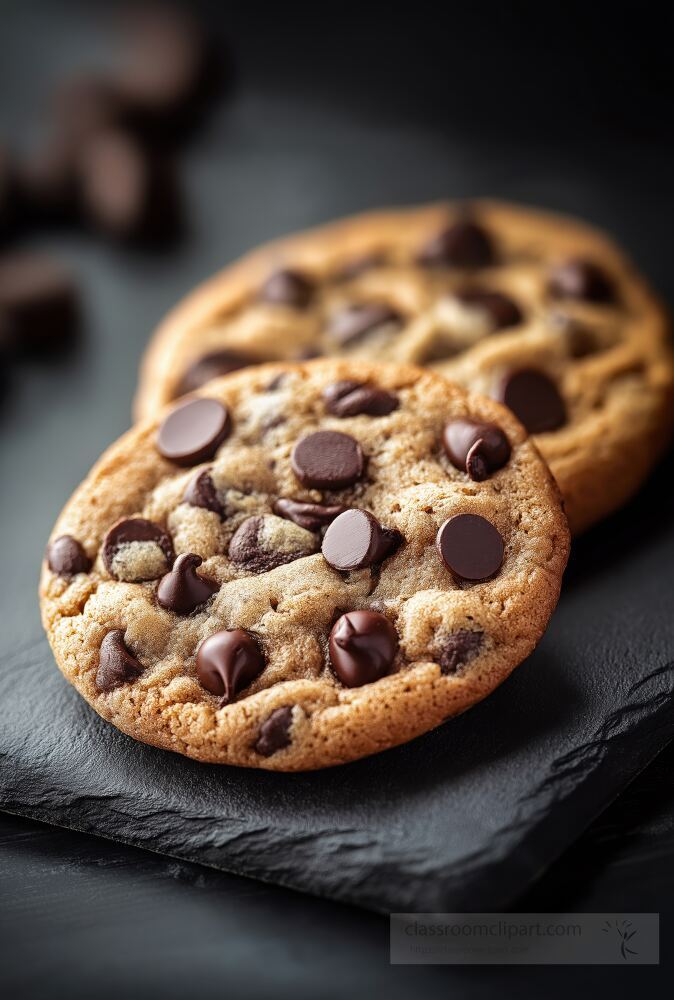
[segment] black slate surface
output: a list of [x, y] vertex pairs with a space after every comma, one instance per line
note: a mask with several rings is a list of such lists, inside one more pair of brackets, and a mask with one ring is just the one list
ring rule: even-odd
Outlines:
[[[164, 258], [125, 255], [65, 233], [39, 237], [32, 244], [51, 249], [77, 269], [86, 289], [88, 321], [83, 344], [62, 364], [14, 368], [1, 424], [3, 616], [0, 632], [0, 808], [378, 909], [498, 908], [512, 901], [672, 736], [674, 729], [671, 701], [674, 624], [671, 613], [674, 535], [666, 467], [635, 504], [578, 543], [561, 605], [540, 649], [491, 699], [438, 732], [368, 761], [313, 775], [282, 776], [205, 767], [135, 743], [99, 721], [57, 673], [38, 624], [34, 593], [42, 548], [58, 509], [99, 453], [127, 424], [136, 364], [151, 326], [195, 281], [262, 239], [365, 207], [484, 192], [577, 212], [615, 231], [670, 299], [671, 158], [645, 140], [627, 144], [589, 130], [583, 142], [568, 142], [569, 122], [552, 117], [561, 134], [535, 135], [522, 115], [508, 119], [525, 134], [493, 124], [489, 139], [469, 116], [440, 122], [434, 102], [398, 91], [384, 114], [362, 65], [350, 63], [350, 77], [369, 81], [365, 102], [342, 74], [338, 95], [302, 83], [298, 65], [270, 34], [259, 39], [249, 23], [241, 33], [239, 91], [187, 155], [187, 190], [193, 212], [191, 240]], [[77, 6], [44, 4], [37, 33], [33, 11], [16, 8], [0, 40], [0, 90], [1, 127], [23, 132], [43, 89], [58, 70], [94, 53]], [[286, 87], [270, 69], [291, 66]], [[247, 63], [258, 43], [263, 55]]]

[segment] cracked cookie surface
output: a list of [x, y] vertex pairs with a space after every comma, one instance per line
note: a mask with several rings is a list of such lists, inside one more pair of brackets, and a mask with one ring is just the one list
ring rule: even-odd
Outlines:
[[444, 205], [363, 215], [271, 244], [221, 272], [185, 299], [158, 329], [143, 364], [135, 412], [144, 417], [211, 378], [248, 364], [338, 354], [354, 359], [384, 360], [435, 367], [454, 380], [507, 403], [535, 437], [562, 490], [572, 531], [580, 532], [622, 504], [640, 484], [668, 440], [674, 416], [672, 389], [674, 376], [666, 316], [654, 295], [614, 243], [584, 223], [521, 207], [480, 200], [469, 205]]
[[[42, 619], [61, 671], [100, 715], [134, 738], [205, 761], [299, 771], [348, 761], [407, 741], [471, 706], [492, 691], [535, 647], [557, 602], [570, 540], [558, 490], [533, 442], [508, 410], [420, 368], [331, 359], [300, 364], [259, 366], [230, 375], [131, 430], [107, 451], [62, 511], [47, 549], [41, 583]], [[351, 395], [357, 400], [343, 412], [333, 404]]]

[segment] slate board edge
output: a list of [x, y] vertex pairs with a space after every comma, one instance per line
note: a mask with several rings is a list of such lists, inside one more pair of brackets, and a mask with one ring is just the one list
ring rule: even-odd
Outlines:
[[[655, 714], [639, 715], [640, 703], [625, 706], [619, 714], [633, 716], [627, 728], [610, 735], [611, 717], [589, 745], [597, 747], [598, 755], [589, 773], [556, 798], [553, 808], [543, 814], [539, 823], [527, 826], [522, 834], [516, 823], [497, 835], [494, 855], [486, 864], [479, 858], [462, 860], [438, 880], [436, 875], [418, 877], [415, 892], [398, 895], [393, 885], [375, 881], [380, 869], [370, 870], [373, 896], [364, 891], [362, 878], [354, 893], [352, 884], [328, 886], [314, 880], [310, 868], [307, 878], [289, 878], [275, 870], [255, 869], [257, 858], [249, 854], [243, 864], [232, 863], [229, 857], [215, 859], [208, 849], [196, 852], [190, 850], [176, 851], [172, 840], [185, 831], [166, 829], [165, 838], [146, 838], [130, 833], [131, 821], [118, 837], [111, 837], [95, 825], [82, 822], [82, 799], [64, 810], [57, 820], [51, 810], [18, 802], [10, 795], [0, 793], [0, 809], [6, 812], [168, 856], [320, 897], [325, 897], [385, 914], [392, 911], [467, 911], [485, 908], [506, 909], [543, 874], [546, 869], [665, 747], [674, 736], [674, 707], [669, 692], [660, 694], [660, 707]], [[628, 767], [618, 780], [606, 782], [603, 775], [608, 753], [622, 752], [629, 748], [631, 752]], [[645, 684], [674, 671], [672, 661], [653, 672], [634, 688], [635, 695]], [[529, 798], [540, 798], [548, 781], [547, 776]], [[311, 838], [317, 847], [328, 831], [320, 831]], [[558, 813], [564, 806], [565, 822], [560, 824]], [[40, 787], [29, 773], [22, 778]], [[12, 763], [4, 759], [0, 764], [0, 776], [4, 765]], [[313, 859], [320, 860], [320, 851], [314, 850]], [[569, 823], [569, 802], [574, 804]], [[583, 753], [580, 747], [572, 757]], [[3, 775], [3, 789], [8, 786]]]

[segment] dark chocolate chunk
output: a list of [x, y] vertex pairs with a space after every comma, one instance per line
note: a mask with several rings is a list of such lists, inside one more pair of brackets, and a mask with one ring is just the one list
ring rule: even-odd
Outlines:
[[73, 281], [69, 274], [49, 258], [27, 253], [17, 253], [0, 260], [0, 312], [5, 318], [4, 347], [14, 353], [28, 355], [39, 353], [55, 353], [66, 350], [77, 331], [79, 323], [79, 297]]
[[210, 469], [206, 468], [197, 472], [190, 481], [183, 495], [183, 501], [193, 506], [203, 508], [214, 512], [224, 517], [224, 509], [218, 497], [217, 492], [210, 473]]
[[[102, 553], [104, 563], [109, 573], [117, 579], [133, 582], [158, 578], [173, 564], [174, 552], [170, 536], [158, 525], [144, 518], [131, 518], [119, 521], [108, 532], [103, 542]], [[158, 558], [135, 559], [132, 552], [127, 559], [127, 547], [142, 543], [151, 543], [159, 549], [163, 559], [157, 554]]]
[[349, 612], [338, 618], [330, 633], [329, 644], [330, 660], [334, 671], [344, 685], [351, 688], [374, 682], [384, 676], [393, 664], [398, 648], [398, 638], [395, 628], [383, 614], [366, 610]]
[[[264, 531], [265, 521], [269, 520], [269, 516], [255, 515], [245, 520], [237, 529], [231, 538], [228, 553], [229, 559], [237, 566], [250, 572], [258, 574], [307, 556], [314, 551], [315, 545], [309, 536], [305, 536], [311, 543], [303, 547], [300, 541], [297, 549], [289, 551], [271, 547], [269, 543], [265, 543]], [[291, 529], [298, 534], [297, 529]]]
[[504, 466], [510, 458], [511, 448], [505, 433], [497, 425], [464, 418], [458, 418], [449, 422], [445, 427], [443, 433], [443, 444], [445, 452], [454, 466], [458, 469], [467, 472], [471, 479], [479, 482], [484, 480], [493, 472]]
[[354, 570], [381, 563], [398, 549], [402, 541], [402, 535], [397, 530], [384, 528], [370, 512], [357, 508], [352, 508], [339, 515], [329, 526], [325, 534], [322, 545], [322, 554], [328, 564], [337, 570], [344, 571]]
[[533, 434], [555, 430], [566, 422], [566, 410], [563, 398], [553, 380], [542, 371], [530, 368], [512, 371], [504, 377], [496, 393], [496, 398], [508, 406], [529, 432]]
[[187, 615], [206, 602], [219, 588], [219, 583], [196, 574], [196, 569], [202, 562], [202, 557], [188, 552], [177, 557], [172, 568], [160, 581], [157, 592], [158, 603], [168, 610], [180, 615]]
[[380, 303], [366, 303], [351, 305], [333, 315], [328, 326], [328, 334], [340, 345], [344, 346], [388, 324], [401, 324], [403, 320], [401, 314], [390, 306]]
[[491, 325], [494, 330], [504, 329], [519, 325], [523, 320], [522, 311], [512, 298], [501, 292], [478, 289], [465, 289], [455, 294], [457, 298], [464, 304], [482, 310], [488, 315]]
[[124, 641], [124, 630], [116, 629], [107, 633], [103, 639], [100, 648], [99, 664], [95, 681], [97, 689], [102, 692], [106, 692], [124, 684], [135, 681], [143, 672], [143, 668], [139, 661], [128, 649]]
[[436, 544], [439, 553], [447, 569], [459, 580], [472, 581], [486, 580], [496, 575], [502, 566], [504, 555], [504, 542], [499, 532], [493, 524], [482, 516], [473, 514], [457, 514], [444, 522], [437, 533]]
[[259, 645], [255, 638], [242, 629], [232, 629], [217, 632], [203, 641], [198, 649], [196, 661], [196, 672], [201, 685], [208, 691], [222, 697], [221, 707], [229, 704], [240, 691], [249, 685], [264, 670], [265, 660]]
[[56, 137], [32, 153], [19, 163], [17, 175], [17, 189], [21, 210], [28, 222], [35, 224], [70, 223], [78, 220], [80, 212], [77, 154], [77, 149], [65, 137]]
[[485, 229], [475, 221], [466, 218], [459, 220], [429, 240], [421, 250], [418, 259], [420, 263], [426, 266], [445, 266], [470, 269], [475, 269], [488, 266], [494, 262], [495, 254], [491, 237]]
[[444, 640], [438, 658], [442, 674], [455, 674], [459, 668], [472, 659], [479, 653], [484, 641], [484, 632], [461, 629], [447, 636]]
[[163, 457], [181, 466], [195, 465], [212, 457], [231, 431], [231, 422], [229, 412], [226, 406], [217, 400], [209, 398], [201, 398], [187, 401], [175, 407], [164, 419], [158, 430], [157, 439], [157, 449]]
[[551, 273], [548, 287], [551, 294], [556, 297], [590, 301], [601, 303], [612, 302], [615, 297], [615, 289], [612, 281], [600, 266], [593, 262], [582, 258], [572, 258], [557, 265]]
[[255, 747], [256, 752], [263, 756], [268, 757], [291, 744], [290, 732], [290, 728], [292, 721], [292, 709], [289, 705], [274, 709], [261, 725]]
[[47, 562], [52, 572], [64, 577], [69, 577], [81, 573], [87, 573], [91, 567], [91, 560], [87, 555], [79, 541], [69, 535], [63, 535], [50, 542], [47, 549]]
[[303, 438], [295, 446], [292, 453], [292, 467], [295, 474], [303, 485], [313, 488], [324, 489], [339, 489], [352, 485], [362, 476], [365, 466], [365, 459], [359, 443], [349, 435], [334, 431], [318, 431]]
[[316, 532], [326, 527], [339, 515], [346, 511], [347, 507], [341, 504], [331, 505], [323, 505], [284, 498], [279, 498], [273, 505], [273, 509], [276, 514], [292, 521], [301, 527], [307, 530]]
[[[200, 104], [211, 95], [220, 66], [216, 66], [211, 41], [198, 21], [185, 10], [163, 7], [146, 7], [134, 11], [127, 24], [126, 58], [114, 81], [116, 90], [127, 106], [131, 124], [146, 132], [161, 126], [171, 134], [194, 118]], [[219, 64], [223, 56], [219, 53]]]
[[256, 363], [256, 359], [249, 356], [245, 356], [238, 352], [227, 350], [221, 350], [204, 355], [193, 362], [183, 375], [175, 390], [174, 398], [194, 391], [212, 379], [222, 376]]
[[174, 239], [179, 233], [181, 226], [180, 195], [176, 175], [171, 162], [166, 156], [160, 156], [143, 147], [130, 133], [111, 129], [93, 134], [83, 147], [78, 158], [78, 167], [83, 211], [94, 228], [114, 239], [152, 243], [162, 243]]
[[272, 304], [289, 306], [299, 309], [306, 308], [312, 299], [314, 291], [313, 282], [305, 275], [298, 271], [286, 269], [274, 272], [266, 281], [260, 290], [259, 297], [262, 301]]
[[362, 414], [373, 416], [382, 416], [387, 415], [399, 407], [399, 401], [396, 395], [369, 383], [361, 383], [349, 380], [342, 380], [327, 387], [322, 394], [326, 404], [326, 410], [337, 417], [347, 417]]

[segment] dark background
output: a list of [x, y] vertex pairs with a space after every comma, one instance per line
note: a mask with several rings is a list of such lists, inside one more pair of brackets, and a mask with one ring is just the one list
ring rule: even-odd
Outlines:
[[[152, 328], [180, 296], [210, 272], [262, 240], [360, 209], [450, 196], [495, 195], [576, 213], [609, 229], [622, 241], [670, 303], [674, 302], [672, 227], [674, 220], [672, 21], [649, 4], [619, 12], [618, 5], [543, 4], [277, 5], [251, 3], [194, 5], [226, 39], [235, 68], [233, 86], [179, 157], [189, 214], [186, 240], [160, 254], [120, 249], [72, 230], [43, 231], [24, 237], [25, 246], [53, 251], [79, 275], [85, 299], [85, 332], [76, 352], [50, 362], [12, 364], [2, 412], [3, 639], [20, 647], [37, 628], [34, 593], [40, 552], [58, 509], [104, 447], [127, 426], [137, 363]], [[4, 816], [1, 820], [0, 985], [6, 980], [9, 996], [213, 996], [360, 996], [374, 993], [475, 996], [610, 991], [621, 997], [658, 987], [658, 970], [390, 968], [386, 922], [380, 917], [19, 819]], [[668, 750], [521, 902], [521, 910], [659, 910], [662, 914], [661, 949], [665, 974], [672, 934], [674, 815], [671, 774], [674, 757]], [[0, 139], [25, 149], [37, 140], [49, 91], [64, 74], [104, 66], [113, 56], [106, 19], [114, 5], [5, 1], [0, 12]]]

